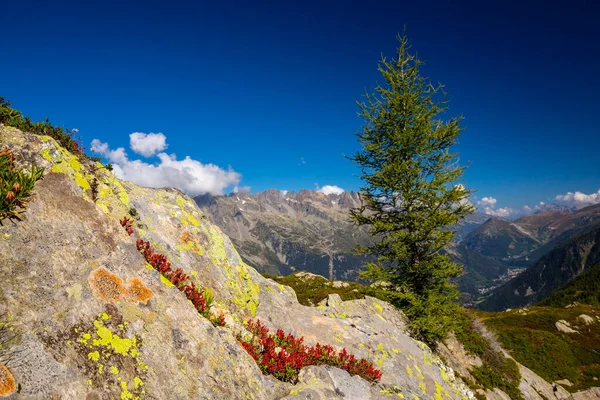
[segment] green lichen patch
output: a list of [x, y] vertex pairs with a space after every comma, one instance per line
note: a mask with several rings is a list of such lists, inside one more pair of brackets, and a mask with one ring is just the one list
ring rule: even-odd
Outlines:
[[57, 360], [67, 364], [72, 364], [85, 378], [87, 384], [93, 388], [111, 393], [111, 398], [131, 399], [132, 400], [143, 399], [146, 395], [144, 383], [148, 366], [139, 360], [143, 343], [141, 337], [128, 333], [129, 323], [123, 319], [114, 306], [107, 306], [106, 312], [99, 314], [94, 321], [84, 321], [72, 327], [57, 332], [43, 331], [40, 334], [47, 348]]

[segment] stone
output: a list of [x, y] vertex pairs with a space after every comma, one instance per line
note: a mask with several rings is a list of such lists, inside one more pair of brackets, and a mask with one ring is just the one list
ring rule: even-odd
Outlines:
[[561, 332], [568, 333], [579, 333], [579, 332], [571, 328], [569, 323], [567, 321], [563, 320], [560, 320], [555, 323], [555, 327]]
[[[406, 317], [390, 304], [370, 297], [342, 302], [339, 295], [329, 295], [325, 308], [301, 306], [292, 289], [265, 278], [242, 261], [230, 239], [204, 216], [194, 201], [179, 190], [146, 188], [122, 181], [97, 164], [70, 154], [53, 139], [4, 127], [0, 128], [0, 147], [9, 146], [15, 153], [21, 166], [35, 163], [47, 172], [37, 184], [22, 220], [0, 226], [0, 325], [10, 330], [12, 337], [0, 348], [0, 357], [20, 388], [19, 398], [93, 399], [98, 398], [183, 398], [276, 400], [284, 397], [380, 399], [388, 393], [431, 398], [442, 393], [445, 399], [465, 398], [465, 386], [426, 345], [411, 338], [407, 330]], [[372, 362], [384, 375], [376, 386], [335, 367], [308, 367], [303, 376], [313, 375], [318, 381], [307, 379], [292, 385], [262, 374], [255, 361], [236, 340], [236, 333], [247, 333], [243, 320], [259, 319], [274, 333], [278, 328], [303, 338], [306, 345], [330, 345]], [[226, 327], [215, 327], [198, 312], [182, 293], [148, 264], [136, 247], [137, 237], [146, 240], [176, 268], [181, 268], [198, 287], [209, 289], [214, 299], [213, 312], [225, 315]], [[130, 237], [119, 222], [135, 208], [137, 214]], [[91, 184], [96, 182], [98, 191], [92, 200]]]
[[562, 380], [557, 380], [556, 383], [562, 386], [567, 386], [569, 387], [574, 385], [567, 379], [560, 379]]
[[578, 320], [580, 320], [586, 325], [592, 324], [595, 322], [593, 317], [590, 316], [585, 314], [582, 314], [578, 316]]
[[340, 288], [347, 287], [350, 285], [346, 282], [338, 281], [333, 281], [332, 286], [335, 288]]
[[576, 392], [572, 394], [572, 399], [575, 400], [587, 400], [600, 399], [600, 388], [596, 387], [582, 391]]

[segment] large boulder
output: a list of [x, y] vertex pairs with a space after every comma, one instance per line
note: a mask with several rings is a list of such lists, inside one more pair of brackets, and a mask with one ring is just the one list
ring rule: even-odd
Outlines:
[[[60, 147], [52, 138], [20, 132], [10, 127], [0, 127], [0, 147], [10, 146], [24, 166], [33, 162], [46, 169], [46, 176], [37, 183], [33, 197], [21, 221], [4, 222], [0, 229], [0, 368], [5, 377], [14, 378], [16, 390], [8, 399], [277, 399], [309, 392], [326, 399], [333, 389], [336, 398], [377, 398], [391, 396], [410, 398], [463, 398], [468, 391], [428, 347], [408, 336], [403, 314], [386, 303], [373, 298], [343, 302], [334, 299], [319, 307], [300, 306], [293, 290], [267, 279], [243, 263], [228, 237], [204, 217], [193, 200], [178, 190], [143, 188], [118, 179], [100, 164], [78, 158]], [[373, 385], [332, 367], [306, 368], [295, 386], [262, 374], [255, 362], [236, 341], [235, 334], [246, 329], [243, 323], [247, 318], [261, 319], [272, 331], [279, 328], [304, 338], [306, 344], [328, 344], [372, 361], [383, 373], [380, 383]], [[196, 285], [210, 289], [215, 299], [214, 312], [225, 314], [226, 327], [215, 327], [195, 310], [185, 296], [149, 265], [135, 247], [138, 236], [150, 242], [154, 248], [190, 276]], [[125, 215], [136, 215], [132, 237], [118, 223]]]

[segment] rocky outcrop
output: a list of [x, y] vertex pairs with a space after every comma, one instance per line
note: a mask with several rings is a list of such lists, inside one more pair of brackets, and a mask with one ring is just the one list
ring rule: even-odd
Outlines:
[[[403, 314], [388, 304], [372, 298], [343, 302], [333, 300], [319, 307], [300, 306], [293, 290], [264, 278], [242, 261], [228, 237], [205, 218], [192, 199], [175, 189], [148, 189], [118, 180], [100, 164], [82, 160], [62, 149], [53, 139], [20, 132], [14, 128], [0, 127], [0, 145], [12, 148], [22, 165], [34, 162], [48, 171], [36, 185], [33, 197], [21, 221], [0, 225], [0, 368], [14, 378], [17, 393], [9, 395], [8, 399], [181, 399], [380, 398], [392, 396], [408, 398], [464, 398], [470, 392], [426, 346], [407, 335]], [[234, 334], [244, 330], [244, 319], [258, 318], [273, 331], [280, 328], [304, 338], [306, 344], [328, 344], [369, 360], [383, 373], [380, 383], [373, 385], [332, 367], [306, 368], [295, 386], [262, 374], [255, 362], [237, 342]], [[140, 236], [187, 274], [196, 285], [210, 289], [215, 299], [214, 312], [225, 314], [226, 327], [215, 327], [198, 313], [181, 292], [144, 261], [134, 242]], [[134, 234], [130, 237], [118, 222], [126, 215], [135, 215]]]
[[297, 193], [271, 189], [266, 191], [253, 194], [239, 193], [216, 197], [205, 195], [194, 198], [206, 215], [230, 237], [239, 251], [244, 261], [261, 272], [277, 275], [286, 275], [298, 270], [312, 272], [330, 279], [356, 280], [359, 269], [366, 259], [353, 254], [358, 243], [364, 244], [370, 239], [366, 229], [355, 227], [349, 217], [349, 210], [360, 205], [359, 193], [351, 192], [326, 195], [315, 191], [303, 190]]

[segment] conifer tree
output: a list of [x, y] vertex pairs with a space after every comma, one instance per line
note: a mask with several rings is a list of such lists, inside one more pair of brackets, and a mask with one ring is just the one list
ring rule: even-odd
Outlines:
[[459, 183], [465, 167], [459, 165], [458, 155], [451, 151], [463, 129], [461, 125], [462, 116], [443, 120], [449, 104], [440, 84], [434, 85], [419, 74], [422, 63], [415, 54], [411, 54], [408, 37], [398, 35], [399, 45], [395, 59], [382, 58], [378, 69], [383, 78], [383, 84], [378, 84], [373, 94], [367, 94], [365, 102], [359, 102], [360, 116], [364, 118], [365, 124], [357, 135], [362, 148], [352, 158], [362, 170], [361, 207], [350, 212], [356, 224], [368, 226], [375, 240], [373, 245], [359, 248], [359, 252], [374, 256], [374, 261], [367, 264], [362, 276], [372, 281], [381, 280], [391, 283], [390, 300], [407, 314], [411, 321], [410, 326], [415, 334], [431, 343], [445, 336], [452, 325], [458, 292], [450, 280], [459, 275], [462, 270], [442, 251], [453, 239], [452, 226], [475, 210], [468, 200], [472, 192]]

